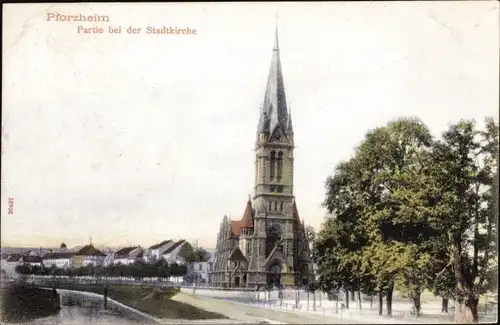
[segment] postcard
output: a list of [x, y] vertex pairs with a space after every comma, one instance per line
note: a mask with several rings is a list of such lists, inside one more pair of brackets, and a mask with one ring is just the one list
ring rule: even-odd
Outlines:
[[498, 122], [499, 102], [499, 5], [496, 1], [380, 2], [89, 3], [10, 3], [3, 6], [1, 221], [2, 322], [11, 323], [60, 324], [229, 323], [308, 324], [390, 322], [495, 322], [497, 317]]

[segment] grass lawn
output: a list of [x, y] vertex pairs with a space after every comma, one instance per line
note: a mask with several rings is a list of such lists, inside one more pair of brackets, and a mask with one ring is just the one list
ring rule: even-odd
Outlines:
[[[191, 320], [200, 319], [226, 319], [229, 318], [223, 315], [207, 311], [190, 305], [169, 299], [180, 291], [174, 288], [145, 287], [141, 286], [110, 285], [108, 288], [108, 297], [131, 307], [159, 318], [178, 319], [187, 319]], [[91, 292], [100, 294], [104, 294], [104, 288], [100, 285], [81, 285], [76, 284], [72, 285], [61, 285], [57, 288]]]

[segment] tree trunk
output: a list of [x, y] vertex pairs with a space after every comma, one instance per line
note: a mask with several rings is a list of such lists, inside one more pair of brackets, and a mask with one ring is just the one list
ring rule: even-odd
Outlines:
[[358, 297], [359, 309], [362, 310], [362, 304], [361, 297], [361, 293], [362, 292], [358, 291]]
[[378, 313], [381, 317], [383, 313], [383, 294], [384, 293], [380, 292], [378, 294], [379, 301], [378, 306]]
[[[463, 267], [461, 263], [461, 255], [462, 249], [461, 244], [458, 240], [455, 244], [455, 248], [453, 252], [453, 258], [454, 270], [456, 281], [456, 286], [457, 292], [462, 293], [455, 299], [455, 323], [478, 323], [478, 314], [477, 307], [479, 299], [472, 292], [473, 288], [469, 286], [468, 282], [465, 277], [463, 271]], [[473, 280], [475, 280], [474, 276]]]
[[346, 300], [345, 307], [347, 309], [349, 309], [349, 292], [347, 289], [345, 293], [346, 297], [345, 296]]
[[392, 316], [392, 300], [394, 284], [392, 283], [391, 282], [387, 291], [386, 300], [386, 304], [387, 314], [388, 316]]
[[478, 303], [478, 299], [474, 297], [470, 297], [463, 299], [457, 299], [455, 303], [455, 323], [478, 323], [478, 312], [477, 307]]
[[351, 291], [351, 299], [354, 303], [355, 299], [355, 292], [353, 291]]
[[420, 316], [421, 306], [421, 294], [420, 292], [416, 292], [412, 295], [414, 311], [416, 317], [418, 317]]
[[442, 300], [442, 308], [441, 312], [444, 313], [448, 313], [448, 302], [449, 302], [448, 298], [443, 297]]
[[373, 296], [374, 295], [370, 294], [370, 309], [374, 308], [373, 307]]

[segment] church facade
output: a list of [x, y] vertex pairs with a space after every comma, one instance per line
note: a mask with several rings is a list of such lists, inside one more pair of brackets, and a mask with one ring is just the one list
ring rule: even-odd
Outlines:
[[304, 223], [300, 220], [293, 190], [294, 160], [294, 133], [291, 114], [287, 104], [281, 64], [277, 29], [276, 32], [271, 64], [264, 99], [262, 104], [258, 123], [255, 147], [255, 180], [253, 197], [249, 197], [241, 220], [231, 220], [224, 216], [219, 229], [213, 269], [210, 275], [211, 285], [222, 287], [235, 287], [252, 288], [265, 285], [277, 287], [284, 286], [304, 286], [313, 278], [309, 247], [307, 242]]

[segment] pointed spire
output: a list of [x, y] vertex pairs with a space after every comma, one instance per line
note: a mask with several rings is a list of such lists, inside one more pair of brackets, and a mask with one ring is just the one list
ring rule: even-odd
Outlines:
[[275, 35], [275, 40], [273, 50], [275, 51], [279, 51], [279, 47], [278, 34], [278, 13], [276, 13], [276, 18]]
[[259, 131], [272, 133], [279, 125], [283, 131], [285, 131], [288, 123], [288, 114], [285, 91], [280, 58], [279, 52], [278, 27], [276, 23], [275, 35], [275, 39], [273, 48], [271, 64], [266, 88], [264, 102], [259, 124]]

